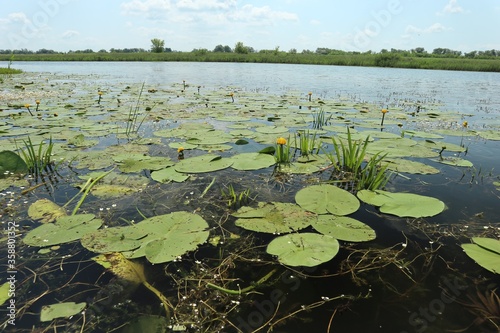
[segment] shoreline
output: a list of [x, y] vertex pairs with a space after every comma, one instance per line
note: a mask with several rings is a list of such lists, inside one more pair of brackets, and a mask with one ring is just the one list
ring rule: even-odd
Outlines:
[[[292, 64], [373, 67], [420, 69], [485, 72], [500, 72], [500, 59], [475, 59], [460, 57], [453, 58], [437, 57], [403, 56], [395, 53], [377, 54], [350, 54], [330, 55], [308, 54], [293, 54], [282, 52], [276, 53], [252, 53], [246, 54], [206, 52], [173, 52], [155, 53], [147, 52], [125, 53], [98, 53], [41, 54], [15, 54], [12, 62], [21, 61], [42, 61], [83, 62], [88, 61], [101, 62], [222, 62]], [[12, 54], [0, 54], [0, 61], [12, 61]]]

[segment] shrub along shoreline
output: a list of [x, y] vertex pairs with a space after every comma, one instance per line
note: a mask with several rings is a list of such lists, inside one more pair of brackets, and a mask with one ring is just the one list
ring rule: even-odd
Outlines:
[[[500, 59], [478, 59], [459, 57], [439, 57], [405, 56], [393, 53], [369, 54], [365, 53], [355, 54], [332, 54], [326, 55], [279, 52], [273, 53], [249, 53], [245, 54], [216, 52], [205, 52], [201, 51], [187, 52], [172, 52], [154, 53], [148, 52], [118, 53], [114, 52], [110, 53], [99, 52], [95, 53], [34, 54], [15, 54], [15, 61], [134, 61], [143, 62], [147, 61], [198, 62], [229, 62], [252, 63], [274, 63], [355, 66], [404, 68], [465, 71], [500, 72]], [[0, 61], [10, 61], [13, 57], [9, 54], [0, 54]]]

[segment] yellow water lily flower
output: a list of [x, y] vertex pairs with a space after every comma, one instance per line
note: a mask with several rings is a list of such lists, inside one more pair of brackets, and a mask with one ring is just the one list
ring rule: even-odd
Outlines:
[[287, 142], [285, 138], [281, 137], [277, 139], [276, 143], [280, 145], [285, 145]]
[[383, 109], [380, 111], [384, 114], [385, 114], [389, 111], [387, 109]]
[[464, 121], [462, 125], [465, 129], [466, 128], [468, 127], [468, 122], [466, 121]]

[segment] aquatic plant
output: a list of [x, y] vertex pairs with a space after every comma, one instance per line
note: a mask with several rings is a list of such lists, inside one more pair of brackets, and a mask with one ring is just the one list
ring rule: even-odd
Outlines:
[[386, 173], [387, 165], [382, 165], [382, 161], [386, 155], [379, 152], [371, 156], [365, 164], [366, 151], [369, 141], [369, 136], [363, 141], [353, 140], [349, 128], [347, 131], [347, 144], [340, 140], [337, 142], [332, 136], [332, 141], [335, 154], [332, 152], [324, 152], [335, 169], [336, 173], [332, 173], [331, 180], [335, 180], [336, 182], [353, 183], [353, 188], [358, 190], [363, 189], [375, 190], [383, 187], [387, 184], [389, 177]]
[[323, 129], [323, 125], [324, 126], [328, 125], [332, 117], [332, 113], [328, 116], [327, 117], [325, 111], [322, 109], [315, 113], [313, 115], [313, 121], [312, 125], [313, 129]]
[[295, 147], [300, 148], [300, 153], [302, 157], [306, 157], [314, 153], [314, 151], [318, 152], [321, 142], [316, 141], [317, 134], [315, 133], [311, 134], [308, 130], [306, 131], [299, 131], [294, 135]]
[[102, 98], [103, 92], [99, 90], [98, 93], [98, 104], [100, 104]]
[[232, 184], [227, 185], [227, 191], [221, 188], [221, 194], [224, 199], [227, 203], [228, 208], [235, 209], [233, 208], [238, 208], [249, 203], [252, 199], [250, 196], [251, 192], [252, 191], [248, 188], [238, 193], [237, 193]]
[[30, 103], [29, 105], [28, 103], [24, 105], [26, 109], [27, 109], [31, 116], [33, 116], [33, 115], [30, 109]]
[[128, 138], [132, 133], [137, 133], [142, 125], [142, 124], [146, 118], [148, 113], [152, 111], [152, 107], [146, 109], [146, 113], [143, 118], [139, 122], [140, 106], [140, 102], [144, 89], [145, 84], [143, 81], [135, 106], [131, 106], [129, 110], [126, 126], [125, 133]]
[[388, 111], [387, 109], [383, 109], [381, 110], [382, 114], [382, 117], [380, 126], [383, 126], [385, 116]]
[[40, 100], [36, 100], [35, 103], [36, 103], [36, 107], [35, 112], [38, 112], [40, 103]]
[[[28, 172], [36, 177], [40, 176], [44, 172], [52, 172], [53, 170], [52, 152], [54, 145], [53, 141], [51, 136], [45, 150], [44, 149], [45, 142], [41, 141], [37, 148], [33, 143], [30, 137], [28, 137], [27, 141], [23, 140], [24, 147], [19, 150], [28, 168]], [[17, 147], [17, 141], [16, 144]]]
[[276, 140], [275, 155], [275, 160], [278, 165], [278, 166], [283, 165], [290, 164], [291, 160], [290, 149], [290, 144], [288, 139], [288, 142], [285, 138], [281, 137]]

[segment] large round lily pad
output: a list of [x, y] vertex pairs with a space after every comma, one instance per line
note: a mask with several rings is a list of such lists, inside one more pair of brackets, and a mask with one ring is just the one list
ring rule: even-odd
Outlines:
[[242, 153], [231, 157], [232, 163], [231, 167], [237, 170], [254, 170], [266, 168], [276, 164], [274, 156], [268, 154], [260, 153]]
[[354, 195], [347, 191], [332, 185], [324, 184], [320, 185], [313, 185], [300, 190], [296, 193], [295, 200], [301, 207], [309, 211], [319, 214], [324, 214], [329, 213], [337, 215], [347, 215], [357, 211], [360, 206], [359, 200]]
[[308, 227], [316, 219], [316, 215], [311, 213], [292, 203], [284, 203], [274, 202], [270, 203], [260, 202], [257, 208], [245, 207], [240, 208], [233, 216], [238, 217], [235, 223], [236, 225], [245, 229], [259, 232], [272, 233], [286, 233], [296, 231]]
[[500, 241], [495, 239], [482, 237], [474, 237], [472, 239], [473, 243], [461, 245], [467, 255], [472, 258], [475, 262], [484, 268], [496, 274], [500, 274]]
[[355, 219], [349, 217], [332, 215], [326, 214], [328, 215], [319, 215], [317, 219], [311, 223], [313, 228], [322, 234], [331, 236], [337, 239], [352, 242], [356, 242], [369, 241], [375, 239], [376, 237], [375, 231], [367, 225]]
[[378, 206], [381, 212], [402, 217], [429, 217], [434, 216], [442, 212], [445, 208], [445, 204], [438, 199], [431, 197], [409, 193], [393, 193], [381, 190], [372, 191], [368, 190], [362, 190], [357, 193], [358, 198], [364, 202], [371, 205]]
[[338, 240], [330, 236], [313, 233], [293, 233], [276, 238], [268, 244], [267, 253], [275, 255], [282, 264], [292, 266], [303, 266], [312, 267], [330, 261], [338, 252], [340, 246]]
[[228, 158], [222, 158], [221, 156], [213, 154], [207, 154], [198, 156], [184, 159], [177, 163], [174, 167], [177, 172], [188, 173], [198, 173], [211, 172], [221, 170], [226, 168], [232, 165], [233, 161]]

